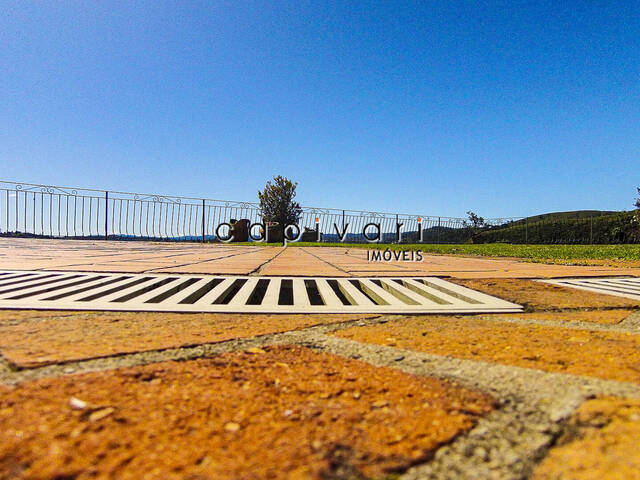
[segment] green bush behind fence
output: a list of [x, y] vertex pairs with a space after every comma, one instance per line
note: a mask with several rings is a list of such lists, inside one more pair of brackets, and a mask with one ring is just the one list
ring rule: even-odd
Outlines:
[[554, 219], [544, 219], [532, 222], [522, 220], [508, 224], [479, 229], [470, 232], [469, 239], [470, 243], [503, 243], [526, 244], [623, 244], [640, 243], [640, 215], [638, 211], [631, 211], [598, 216]]

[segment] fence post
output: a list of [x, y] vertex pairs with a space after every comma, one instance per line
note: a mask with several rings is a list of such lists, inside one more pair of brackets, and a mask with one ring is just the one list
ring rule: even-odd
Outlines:
[[396, 229], [397, 239], [398, 243], [401, 243], [401, 236], [399, 235], [398, 228], [399, 219], [398, 218], [398, 214], [395, 215], [396, 225]]
[[528, 244], [528, 217], [525, 217], [525, 244]]
[[438, 217], [438, 221], [437, 238], [437, 242], [439, 245], [440, 241], [440, 233], [441, 221], [441, 217]]
[[202, 243], [205, 243], [205, 199], [203, 199], [202, 202]]
[[342, 213], [342, 230], [344, 233], [345, 217], [345, 210], [343, 210]]
[[108, 240], [108, 191], [105, 191], [105, 240]]
[[593, 218], [594, 217], [590, 216], [590, 244], [593, 244]]

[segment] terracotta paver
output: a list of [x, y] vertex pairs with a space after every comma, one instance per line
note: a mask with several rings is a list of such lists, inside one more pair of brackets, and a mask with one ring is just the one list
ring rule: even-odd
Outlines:
[[283, 247], [252, 247], [252, 250], [239, 255], [228, 255], [223, 257], [175, 267], [168, 267], [157, 269], [158, 272], [193, 273], [218, 274], [249, 274], [258, 271], [261, 266], [273, 259], [283, 250]]
[[490, 315], [491, 318], [500, 319], [504, 318], [509, 319], [540, 320], [558, 322], [585, 322], [609, 325], [614, 325], [619, 323], [635, 312], [635, 310], [617, 309], [613, 310], [571, 311], [546, 311], [530, 313], [504, 314]]
[[[74, 263], [58, 268], [62, 270], [118, 271], [130, 271], [141, 272], [150, 271], [214, 273], [227, 274], [248, 274], [256, 270], [264, 263], [276, 256], [283, 249], [276, 247], [237, 247], [237, 249], [226, 247], [219, 249], [215, 246], [205, 254], [199, 253], [165, 256], [160, 256], [150, 259], [151, 255], [140, 258], [130, 259], [122, 259], [118, 257], [108, 260], [103, 257], [98, 262]], [[201, 249], [206, 248], [200, 245]]]
[[536, 469], [532, 477], [533, 480], [549, 480], [632, 479], [637, 478], [640, 471], [640, 452], [637, 447], [640, 436], [640, 400], [609, 398], [602, 398], [585, 402], [574, 414], [570, 421], [566, 433]]
[[601, 294], [567, 287], [562, 287], [526, 279], [495, 279], [451, 279], [454, 283], [523, 305], [529, 310], [540, 310], [574, 308], [630, 307], [640, 307], [640, 301], [617, 296]]
[[79, 240], [0, 238], [0, 269], [34, 269], [130, 272], [159, 271], [172, 271], [176, 269], [184, 272], [244, 274], [251, 273], [280, 252], [283, 247], [237, 246], [213, 244], [157, 242], [89, 241]]
[[421, 270], [426, 273], [436, 275], [448, 275], [459, 278], [486, 278], [490, 277], [511, 278], [547, 278], [573, 276], [640, 275], [640, 269], [635, 265], [621, 263], [614, 266], [589, 266], [536, 263], [513, 258], [457, 257], [446, 255], [426, 255]]
[[[25, 367], [129, 353], [180, 347], [224, 341], [292, 330], [319, 324], [327, 324], [356, 319], [372, 317], [376, 315], [356, 314], [322, 315], [302, 315], [193, 314], [130, 312], [68, 312], [51, 313], [53, 318], [15, 324], [0, 324], [0, 353], [12, 363]], [[19, 311], [15, 317], [20, 318]]]
[[373, 479], [428, 459], [437, 447], [472, 427], [477, 417], [491, 411], [491, 398], [435, 378], [416, 377], [394, 370], [295, 347], [276, 347], [245, 353], [227, 353], [211, 359], [166, 363], [29, 382], [13, 388], [0, 387], [0, 479], [137, 479], [142, 477], [150, 479], [290, 479], [353, 478], [359, 473]]
[[533, 263], [511, 258], [466, 257], [441, 255], [424, 255], [423, 262], [367, 262], [367, 249], [342, 247], [288, 247], [284, 257], [277, 256], [284, 247], [138, 241], [132, 242], [47, 239], [0, 238], [0, 269], [46, 269], [133, 272], [156, 271], [221, 274], [247, 274], [260, 270], [263, 275], [295, 275], [368, 276], [372, 275], [389, 276], [450, 276], [456, 278], [545, 278], [567, 276], [640, 275], [640, 268], [631, 264], [584, 266]]
[[500, 363], [554, 372], [591, 376], [614, 380], [640, 383], [640, 334], [584, 330], [533, 325], [525, 325], [487, 320], [466, 316], [423, 316], [419, 317], [409, 317], [379, 325], [349, 328], [333, 333], [337, 336], [358, 341], [467, 359]]
[[284, 275], [299, 276], [325, 276], [338, 277], [347, 276], [349, 275], [328, 263], [318, 258], [311, 253], [314, 249], [305, 249], [304, 248], [287, 248], [267, 265], [261, 269], [260, 274], [267, 276], [271, 275], [278, 276]]
[[389, 262], [367, 262], [367, 249], [343, 247], [304, 247], [322, 259], [355, 276], [364, 276], [373, 274], [406, 276], [411, 275], [420, 275], [449, 276], [457, 278], [540, 278], [568, 276], [640, 275], [640, 269], [634, 265], [622, 264], [615, 266], [600, 265], [596, 266], [583, 266], [534, 263], [512, 258], [469, 257], [445, 255], [431, 255], [423, 254], [423, 262], [406, 262], [393, 260]]

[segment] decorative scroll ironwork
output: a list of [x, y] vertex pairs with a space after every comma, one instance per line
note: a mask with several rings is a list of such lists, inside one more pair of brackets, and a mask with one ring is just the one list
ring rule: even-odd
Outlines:
[[[50, 194], [57, 193], [75, 196], [79, 193], [76, 189], [72, 189], [64, 187], [49, 186], [39, 185], [20, 183], [16, 183], [12, 189], [17, 191], [24, 192], [37, 192]], [[4, 182], [0, 181], [0, 188], [6, 189], [10, 182]]]

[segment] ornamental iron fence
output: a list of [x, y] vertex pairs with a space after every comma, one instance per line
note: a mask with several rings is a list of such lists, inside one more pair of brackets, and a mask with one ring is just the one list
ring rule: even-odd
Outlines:
[[[123, 192], [0, 181], [0, 236], [29, 236], [55, 238], [129, 240], [200, 241], [218, 241], [229, 236], [229, 225], [235, 220], [247, 220], [252, 224], [262, 224], [262, 214], [258, 203], [164, 195]], [[520, 243], [634, 243], [639, 241], [636, 215], [632, 212], [620, 212], [616, 218], [612, 216], [579, 216], [551, 220], [517, 217], [488, 219], [481, 225], [474, 226], [462, 218], [309, 207], [303, 207], [298, 226], [302, 232], [307, 230], [314, 239], [319, 231], [322, 242], [361, 243], [367, 241], [363, 233], [366, 226], [369, 237], [375, 238], [379, 227], [379, 241], [385, 243], [397, 241], [398, 223], [401, 227], [402, 243], [491, 243], [495, 242]], [[259, 227], [253, 226], [254, 236], [258, 236]]]

